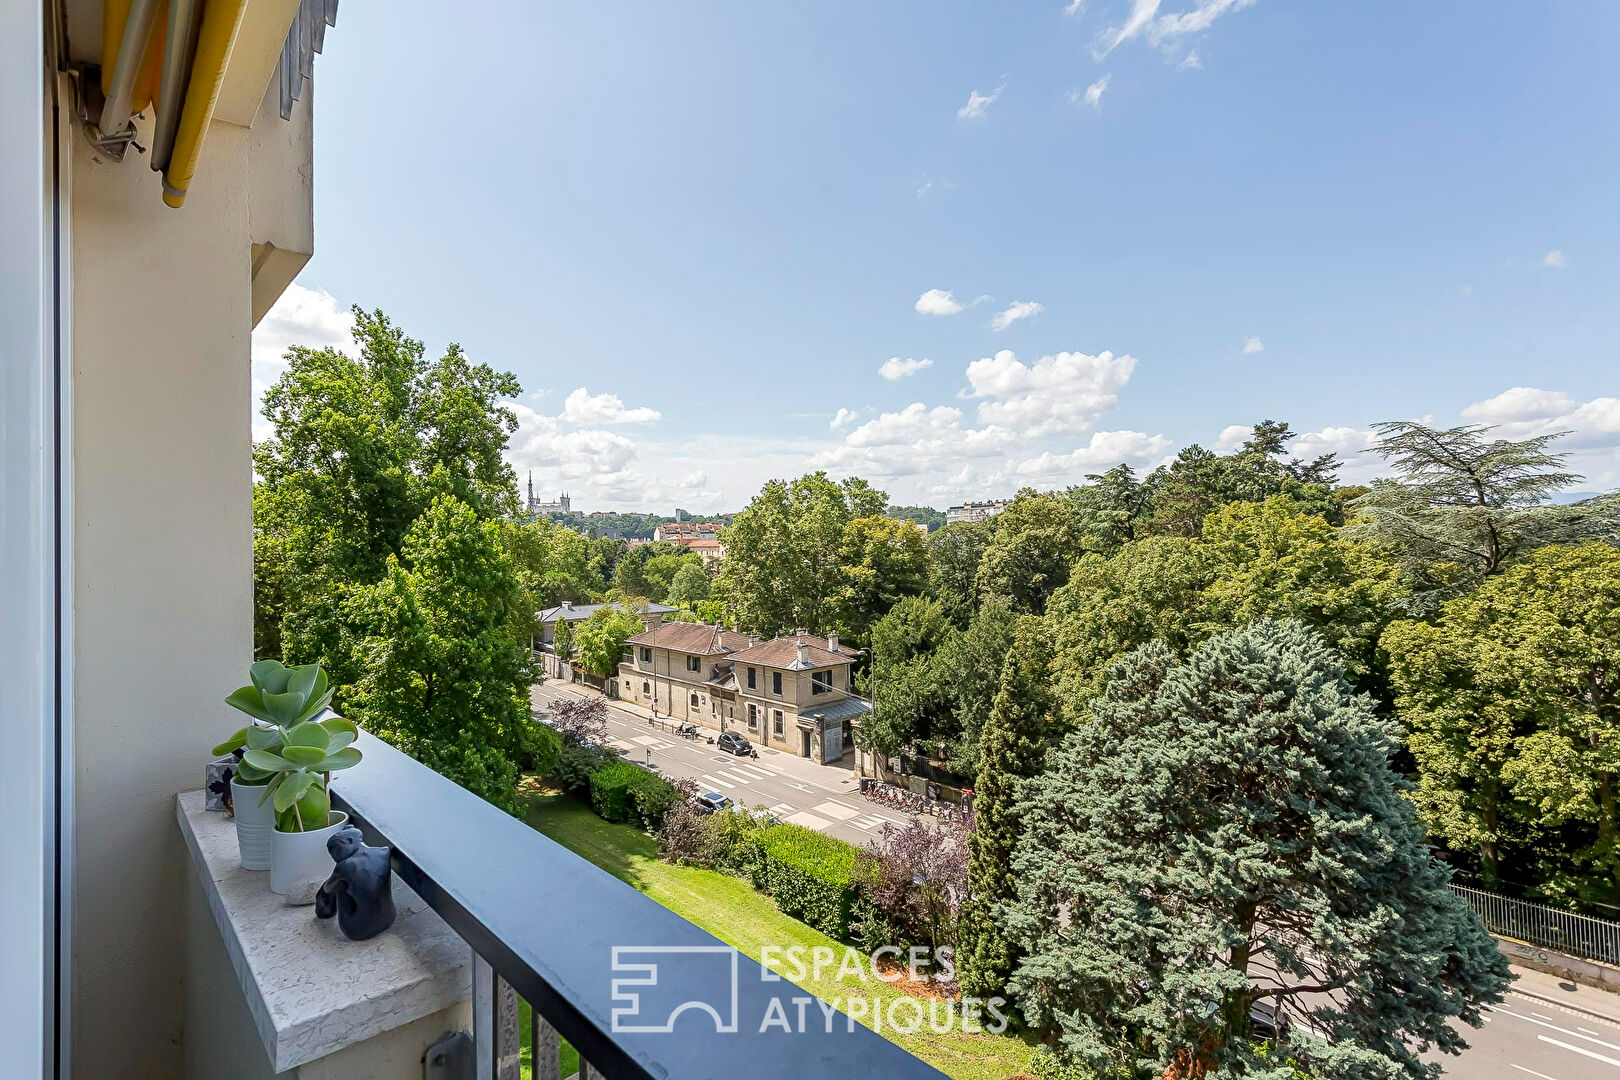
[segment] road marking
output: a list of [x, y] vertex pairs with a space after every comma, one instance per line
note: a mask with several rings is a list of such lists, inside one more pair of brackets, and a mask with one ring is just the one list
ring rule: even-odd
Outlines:
[[1543, 1080], [1557, 1080], [1557, 1078], [1524, 1067], [1513, 1063], [1509, 1063], [1511, 1067], [1525, 1073]]
[[745, 786], [749, 784], [753, 778], [745, 776], [738, 776], [734, 771], [720, 770], [716, 770], [720, 775], [737, 782], [737, 784]]
[[769, 809], [780, 816], [794, 812], [796, 808], [791, 804], [783, 802], [769, 808]]
[[1537, 1035], [1538, 1040], [1542, 1041], [1611, 1065], [1620, 1068], [1620, 1059], [1608, 1057], [1562, 1041], [1543, 1035]]
[[[1620, 1051], [1620, 1044], [1612, 1043], [1540, 1020], [1524, 1015], [1518, 1015], [1518, 1018], [1526, 1022], [1547, 1028], [1577, 1038], [1583, 1039], [1612, 1050]], [[1620, 1066], [1620, 1060], [1614, 1063]]]
[[820, 831], [828, 827], [831, 823], [808, 811], [801, 811], [786, 818], [787, 822]]
[[705, 780], [712, 786], [722, 787], [730, 789], [736, 786], [721, 780], [707, 774], [702, 774], [701, 779]]
[[842, 821], [857, 817], [861, 812], [856, 809], [835, 801], [827, 800], [812, 808], [817, 813], [827, 817]]
[[659, 746], [663, 741], [654, 736], [646, 735], [635, 737], [632, 741], [643, 746]]
[[773, 779], [777, 774], [773, 772], [761, 769], [756, 766], [742, 764], [738, 764], [731, 767], [736, 771], [745, 773], [756, 779]]

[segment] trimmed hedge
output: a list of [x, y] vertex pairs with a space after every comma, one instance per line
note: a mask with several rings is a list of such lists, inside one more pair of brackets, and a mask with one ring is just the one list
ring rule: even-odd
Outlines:
[[784, 913], [800, 918], [808, 925], [839, 940], [848, 939], [851, 910], [856, 898], [855, 866], [858, 849], [851, 844], [798, 825], [780, 824], [763, 830], [756, 841], [761, 856], [754, 883], [777, 901]]
[[616, 822], [635, 820], [649, 829], [655, 829], [661, 824], [666, 811], [682, 799], [680, 791], [666, 779], [629, 762], [613, 761], [591, 772], [589, 778], [590, 801], [596, 812], [607, 821]]

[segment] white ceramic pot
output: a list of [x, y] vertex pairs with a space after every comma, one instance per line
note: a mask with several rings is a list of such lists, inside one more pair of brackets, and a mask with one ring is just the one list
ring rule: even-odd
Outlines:
[[347, 815], [339, 811], [330, 811], [327, 828], [297, 832], [272, 831], [270, 888], [273, 893], [284, 895], [292, 888], [303, 882], [312, 880], [320, 882], [330, 876], [334, 864], [326, 846], [328, 839], [347, 823]]
[[247, 870], [263, 871], [271, 869], [272, 835], [274, 827], [274, 810], [270, 800], [260, 801], [266, 790], [265, 786], [242, 785], [234, 777], [231, 782], [232, 804], [240, 854], [240, 865]]

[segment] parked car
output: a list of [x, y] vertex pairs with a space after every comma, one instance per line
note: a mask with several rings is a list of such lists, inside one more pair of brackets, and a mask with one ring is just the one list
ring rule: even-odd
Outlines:
[[764, 806], [756, 806], [752, 808], [748, 808], [739, 803], [732, 803], [729, 808], [731, 812], [744, 815], [763, 826], [771, 826], [783, 823], [782, 819], [775, 813]]
[[714, 792], [710, 792], [699, 796], [697, 800], [697, 805], [700, 812], [710, 814], [725, 810], [731, 807], [731, 800], [722, 794]]
[[725, 752], [740, 756], [755, 756], [755, 749], [746, 737], [736, 731], [727, 731], [720, 734], [716, 739], [716, 747]]

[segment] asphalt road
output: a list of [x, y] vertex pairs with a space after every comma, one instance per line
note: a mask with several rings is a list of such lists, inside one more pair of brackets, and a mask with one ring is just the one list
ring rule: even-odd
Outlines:
[[[609, 701], [608, 721], [611, 740], [632, 759], [650, 763], [667, 775], [696, 777], [705, 791], [716, 791], [748, 806], [765, 805], [781, 818], [863, 845], [881, 835], [885, 823], [904, 824], [910, 816], [877, 806], [860, 795], [857, 780], [848, 766], [823, 765], [763, 747], [758, 758], [739, 758], [720, 753], [703, 738], [690, 741], [648, 724], [647, 720]], [[1511, 993], [1504, 1003], [1488, 1011], [1483, 1028], [1463, 1030], [1470, 1047], [1461, 1057], [1433, 1054], [1448, 1076], [1476, 1080], [1620, 1080], [1620, 1025]], [[531, 700], [538, 711], [563, 696], [600, 696], [553, 679], [531, 689]]]
[[[759, 758], [736, 757], [719, 751], [705, 740], [716, 733], [705, 728], [697, 740], [689, 740], [649, 724], [647, 720], [609, 701], [608, 719], [610, 738], [628, 759], [651, 764], [664, 775], [695, 778], [706, 792], [714, 791], [749, 807], [765, 806], [782, 819], [863, 845], [881, 836], [885, 823], [906, 824], [911, 816], [876, 804], [863, 797], [851, 767], [819, 764], [769, 748], [758, 747]], [[601, 696], [555, 679], [531, 688], [531, 701], [538, 711], [563, 696]]]

